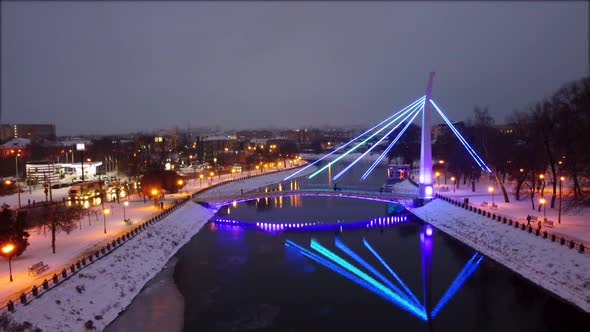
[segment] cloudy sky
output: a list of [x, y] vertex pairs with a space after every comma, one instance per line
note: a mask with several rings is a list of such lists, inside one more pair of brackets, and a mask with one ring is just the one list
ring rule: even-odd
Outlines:
[[236, 2], [207, 3], [201, 2], [51, 2], [2, 2], [1, 48], [2, 62], [2, 123], [56, 123], [58, 135], [122, 133], [156, 128], [218, 126], [222, 128], [309, 127], [374, 124], [424, 93], [429, 71], [436, 71], [432, 96], [453, 120], [462, 120], [469, 117], [475, 105], [488, 106], [498, 122], [503, 122], [510, 113], [551, 94], [564, 83], [589, 75], [589, 7], [587, 2], [376, 2], [372, 3], [352, 2]]

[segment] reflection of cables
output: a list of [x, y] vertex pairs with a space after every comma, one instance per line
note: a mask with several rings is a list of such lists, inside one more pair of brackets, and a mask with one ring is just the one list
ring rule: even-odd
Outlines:
[[400, 111], [392, 115], [371, 128], [367, 130], [358, 136], [354, 138], [345, 144], [340, 146], [330, 153], [326, 155], [312, 163], [311, 163], [297, 171], [286, 177], [284, 181], [289, 179], [310, 167], [325, 159], [326, 158], [349, 145], [361, 137], [370, 132], [376, 128], [382, 125], [391, 119], [406, 111], [409, 108], [421, 102], [426, 98], [423, 96], [418, 99]]
[[363, 242], [365, 246], [379, 261], [388, 271], [402, 287], [415, 303], [420, 305], [421, 306], [420, 302], [412, 292], [401, 279], [385, 261], [372, 247], [365, 238], [363, 238]]
[[410, 113], [408, 113], [404, 119], [403, 119], [390, 130], [380, 139], [375, 143], [365, 152], [345, 168], [338, 173], [337, 175], [333, 177], [333, 180], [336, 180], [365, 156], [369, 153], [376, 147], [395, 130], [409, 118], [414, 114], [419, 113], [421, 107], [424, 103], [421, 105], [416, 105], [411, 109]]
[[430, 99], [431, 104], [433, 105], [439, 114], [451, 129], [456, 136], [481, 169], [485, 171], [486, 170], [491, 173], [491, 170], [479, 156], [475, 151], [467, 142], [455, 127], [450, 121], [444, 114], [432, 99]]
[[[358, 255], [349, 248], [337, 237], [335, 239], [335, 246], [344, 252], [348, 255], [363, 267], [372, 273], [382, 282], [389, 287], [389, 288], [407, 301], [414, 301], [407, 293], [405, 293], [396, 286], [378, 271]], [[424, 310], [422, 306], [419, 302], [414, 302], [418, 307]]]
[[381, 161], [393, 147], [404, 133], [420, 112], [424, 110], [424, 103], [423, 103], [419, 111], [414, 114], [411, 120], [407, 122], [406, 126], [400, 131], [396, 137], [389, 145], [379, 157], [369, 168], [363, 175], [362, 178], [363, 180], [367, 178], [370, 173], [374, 170]]
[[440, 311], [444, 306], [454, 295], [462, 286], [465, 282], [476, 269], [482, 260], [483, 256], [476, 252], [472, 257], [465, 265], [450, 285], [430, 314], [433, 319]]

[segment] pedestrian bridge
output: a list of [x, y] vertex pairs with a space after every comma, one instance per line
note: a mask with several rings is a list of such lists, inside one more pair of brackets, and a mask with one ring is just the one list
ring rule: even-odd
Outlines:
[[194, 201], [198, 203], [206, 203], [218, 207], [234, 203], [237, 203], [262, 198], [266, 198], [296, 196], [331, 196], [347, 198], [353, 198], [401, 204], [405, 206], [412, 205], [413, 200], [417, 197], [416, 193], [406, 192], [385, 192], [346, 188], [339, 188], [336, 190], [328, 188], [312, 188], [303, 188], [295, 190], [280, 190], [252, 191], [232, 195], [200, 197], [195, 197]]

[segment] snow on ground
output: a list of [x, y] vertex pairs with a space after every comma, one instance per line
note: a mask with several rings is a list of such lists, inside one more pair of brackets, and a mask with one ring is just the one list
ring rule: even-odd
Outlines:
[[420, 208], [412, 209], [412, 213], [443, 231], [465, 243], [478, 251], [502, 264], [535, 283], [558, 295], [562, 298], [573, 303], [587, 312], [590, 312], [590, 255], [580, 253], [575, 250], [543, 238], [532, 235], [526, 231], [518, 230], [513, 227], [455, 206], [440, 199], [436, 199]]
[[[434, 191], [438, 193], [461, 201], [465, 198], [469, 198], [469, 203], [474, 206], [521, 222], [526, 220], [527, 215], [533, 215], [543, 219], [544, 215], [550, 220], [554, 221], [554, 227], [546, 229], [549, 233], [564, 236], [568, 239], [572, 239], [576, 242], [582, 242], [586, 247], [590, 247], [590, 208], [586, 207], [582, 207], [574, 208], [569, 206], [569, 199], [566, 199], [571, 191], [571, 184], [566, 181], [563, 186], [563, 206], [561, 218], [561, 223], [558, 223], [558, 199], [556, 202], [555, 208], [551, 208], [548, 203], [545, 209], [538, 210], [538, 205], [539, 195], [535, 195], [535, 205], [537, 209], [533, 210], [531, 204], [530, 197], [519, 201], [514, 200], [513, 188], [515, 184], [507, 181], [504, 185], [509, 193], [510, 203], [505, 203], [500, 189], [494, 182], [482, 176], [475, 186], [475, 192], [471, 192], [471, 186], [461, 183], [460, 188], [453, 191], [453, 185], [449, 178], [446, 185], [443, 176], [438, 180], [439, 184], [435, 181]], [[550, 200], [551, 191], [548, 184], [545, 190], [545, 197]], [[495, 211], [491, 209], [491, 204], [493, 200], [498, 207]], [[488, 191], [489, 186], [494, 187], [494, 195], [490, 194]], [[484, 201], [489, 203], [487, 207], [481, 206]], [[444, 187], [447, 191], [441, 191]]]
[[[110, 255], [92, 264], [75, 276], [26, 306], [18, 306], [13, 316], [19, 322], [30, 321], [44, 330], [57, 331], [82, 330], [86, 321], [93, 320], [93, 324], [100, 330], [128, 305], [144, 284], [156, 274], [174, 253], [200, 229], [215, 212], [190, 202], [160, 222], [155, 224], [139, 235], [125, 243]], [[58, 255], [49, 255], [44, 241], [35, 238], [26, 253], [15, 260], [15, 283], [8, 283], [8, 274], [2, 276], [8, 287], [2, 287], [3, 294], [13, 294], [15, 290], [23, 287], [28, 291], [33, 284], [40, 284], [43, 278], [61, 270], [63, 263], [104, 242], [102, 216], [98, 222], [91, 216], [92, 226], [86, 226], [87, 219], [82, 219], [83, 227], [77, 237], [73, 234], [58, 237]], [[279, 172], [230, 183], [211, 189], [220, 193], [236, 193], [238, 183], [240, 188], [251, 189], [281, 181], [291, 170]], [[136, 221], [145, 219], [159, 211], [150, 203], [135, 199], [126, 210], [126, 216]], [[115, 203], [110, 203], [113, 213], [110, 217], [121, 222], [107, 222], [107, 228], [111, 239], [126, 231], [129, 226], [123, 222], [122, 209]], [[209, 182], [193, 181], [189, 183], [182, 193], [167, 195], [167, 200], [172, 201], [194, 191], [231, 179], [231, 174], [213, 179]], [[61, 266], [37, 278], [27, 276], [27, 266], [39, 260]], [[34, 242], [38, 248], [33, 247]], [[63, 244], [60, 248], [60, 240]], [[52, 308], [47, 310], [40, 308]]]
[[[111, 213], [103, 220], [101, 206], [93, 207], [99, 214], [82, 218], [80, 222], [81, 227], [68, 234], [61, 232], [56, 235], [56, 254], [52, 254], [50, 232], [43, 232], [42, 228], [30, 229], [29, 246], [23, 255], [12, 260], [12, 271], [14, 282], [9, 282], [9, 270], [7, 260], [0, 260], [0, 306], [9, 300], [16, 297], [22, 292], [30, 291], [33, 285], [40, 285], [43, 280], [66, 268], [84, 254], [90, 253], [134, 227], [123, 222], [123, 215], [132, 220], [136, 226], [138, 222], [149, 219], [162, 210], [153, 206], [153, 202], [148, 199], [146, 203], [135, 194], [130, 196], [129, 206], [123, 209], [123, 199], [120, 204], [107, 202], [104, 206], [110, 208]], [[207, 181], [193, 180], [188, 183], [181, 193], [166, 195], [166, 206], [172, 204], [174, 200], [186, 197], [187, 193], [202, 190], [212, 185], [231, 179], [237, 175], [226, 174], [228, 175], [217, 176]], [[49, 269], [39, 276], [28, 276], [28, 267], [40, 261], [49, 265]], [[31, 202], [45, 197], [43, 188], [32, 191], [32, 195], [21, 193], [21, 202], [28, 204], [27, 197], [31, 197]], [[0, 201], [17, 207], [17, 194], [0, 197]], [[59, 201], [67, 195], [68, 188], [53, 190], [53, 199]], [[260, 180], [263, 185], [269, 183], [256, 177], [248, 180], [255, 187]], [[281, 176], [271, 173], [263, 177], [283, 177], [288, 173], [283, 172]], [[106, 219], [107, 234], [104, 234], [104, 225]], [[244, 176], [249, 175], [245, 171]]]
[[418, 187], [407, 179], [404, 180], [394, 184], [393, 187], [392, 193], [411, 194], [413, 194], [417, 196], [419, 192]]
[[28, 321], [45, 331], [81, 331], [85, 329], [85, 323], [91, 320], [97, 329], [101, 330], [119, 314], [132, 300], [142, 288], [183, 245], [190, 240], [213, 215], [212, 211], [192, 202], [189, 202], [163, 220], [152, 225], [147, 229], [123, 244], [116, 250], [96, 263], [90, 265], [43, 296], [34, 300], [26, 306], [19, 306], [12, 316], [18, 322]]

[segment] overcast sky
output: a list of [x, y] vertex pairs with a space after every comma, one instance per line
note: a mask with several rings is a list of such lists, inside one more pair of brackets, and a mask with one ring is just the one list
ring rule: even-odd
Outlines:
[[475, 105], [488, 106], [498, 122], [503, 123], [508, 114], [552, 93], [566, 82], [588, 75], [589, 49], [588, 2], [420, 2], [322, 2], [228, 2], [214, 3], [192, 2], [80, 2], [2, 2], [2, 123], [56, 123], [58, 135], [121, 133], [159, 128], [217, 126], [224, 128], [313, 127], [374, 124], [424, 93], [429, 71], [436, 71], [432, 96], [454, 121], [470, 117]]

